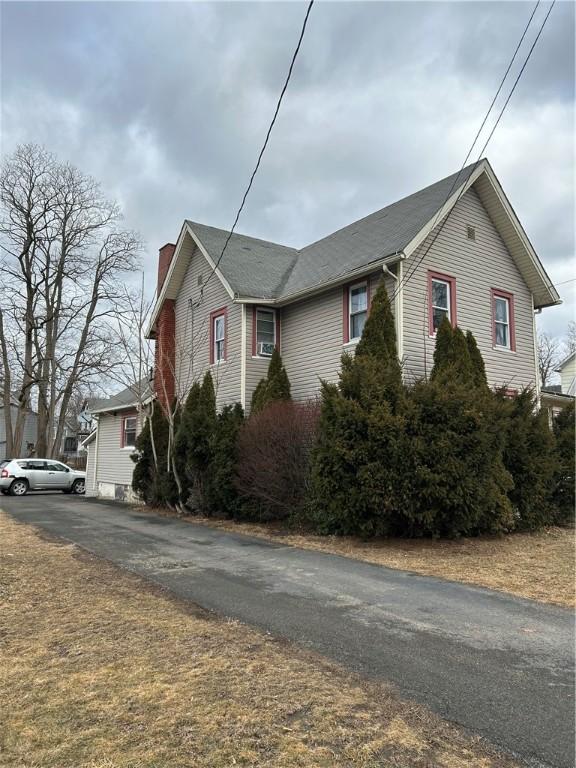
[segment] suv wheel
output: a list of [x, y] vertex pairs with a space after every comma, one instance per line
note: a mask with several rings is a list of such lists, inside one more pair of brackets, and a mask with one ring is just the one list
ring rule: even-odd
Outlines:
[[81, 479], [75, 481], [73, 485], [72, 490], [74, 494], [80, 495], [85, 493], [85, 480]]
[[11, 496], [22, 496], [26, 494], [28, 490], [28, 481], [24, 479], [17, 479], [12, 482], [9, 491]]

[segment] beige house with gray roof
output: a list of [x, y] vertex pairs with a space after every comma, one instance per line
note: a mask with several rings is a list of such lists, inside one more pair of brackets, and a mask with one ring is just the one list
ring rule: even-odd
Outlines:
[[[248, 410], [255, 386], [266, 373], [274, 346], [281, 352], [295, 399], [315, 398], [322, 380], [337, 381], [342, 352], [353, 353], [370, 309], [371, 298], [382, 281], [389, 292], [396, 324], [398, 350], [407, 382], [426, 377], [432, 368], [436, 329], [443, 317], [474, 333], [483, 356], [490, 385], [515, 391], [530, 385], [539, 390], [534, 313], [561, 300], [487, 160], [483, 160], [299, 250], [239, 234], [234, 234], [186, 219], [176, 243], [164, 245], [159, 254], [157, 297], [148, 332], [156, 341], [153, 393], [163, 406], [185, 397], [192, 383], [212, 371], [219, 407], [238, 401]], [[128, 390], [94, 408], [99, 427], [85, 443], [89, 453], [87, 476], [88, 493], [130, 500], [132, 446], [137, 425], [134, 393]]]
[[279, 347], [297, 400], [316, 396], [321, 379], [336, 381], [343, 351], [353, 352], [369, 310], [371, 297], [382, 280], [389, 290], [396, 322], [398, 348], [406, 380], [416, 380], [430, 373], [435, 342], [435, 330], [443, 316], [474, 333], [483, 355], [490, 384], [516, 390], [530, 384], [538, 390], [534, 311], [560, 303], [559, 296], [487, 160], [483, 160], [299, 250], [235, 233], [219, 260], [229, 232], [186, 220], [176, 243], [160, 250], [158, 296], [148, 334], [156, 340], [155, 392], [162, 402], [186, 394], [192, 382], [211, 370], [215, 381], [219, 406], [238, 401], [247, 409], [256, 384], [265, 375], [273, 346]]

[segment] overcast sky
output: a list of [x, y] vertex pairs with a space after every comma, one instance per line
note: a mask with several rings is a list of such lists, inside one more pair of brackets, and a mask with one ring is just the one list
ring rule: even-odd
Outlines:
[[[21, 141], [38, 142], [97, 178], [122, 205], [128, 227], [139, 230], [147, 243], [145, 265], [149, 290], [154, 288], [158, 246], [176, 239], [184, 217], [229, 229], [274, 109], [300, 29], [306, 5], [299, 3], [44, 2], [7, 2], [1, 6], [1, 152], [6, 155]], [[318, 2], [312, 11], [305, 40], [273, 136], [237, 231], [299, 247], [459, 169], [534, 5], [521, 2], [446, 3]], [[576, 277], [574, 254], [574, 3], [559, 0], [486, 153], [554, 283]], [[557, 286], [565, 305], [543, 311], [540, 323], [545, 329], [560, 336], [574, 315], [576, 282]], [[543, 2], [534, 21], [538, 24], [549, 5]]]

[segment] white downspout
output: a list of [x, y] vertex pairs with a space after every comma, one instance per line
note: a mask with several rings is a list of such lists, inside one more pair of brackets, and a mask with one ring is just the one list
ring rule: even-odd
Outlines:
[[97, 477], [98, 458], [99, 448], [99, 417], [95, 417], [96, 421], [96, 427], [95, 450], [94, 464], [93, 481], [93, 486], [96, 496], [98, 496]]
[[382, 269], [384, 273], [392, 278], [396, 283], [394, 304], [395, 324], [397, 347], [397, 354], [401, 364], [403, 359], [403, 281], [403, 260], [399, 259], [397, 263], [397, 271], [395, 275], [387, 265], [383, 265]]
[[241, 360], [240, 383], [240, 402], [243, 409], [245, 410], [246, 406], [246, 386], [247, 342], [247, 329], [246, 304], [241, 304]]
[[535, 389], [537, 408], [540, 409], [541, 391], [541, 386], [538, 361], [538, 343], [536, 319], [536, 314], [542, 310], [536, 310], [534, 306], [534, 298], [532, 294], [531, 298], [532, 304], [533, 330], [534, 360], [535, 384]]

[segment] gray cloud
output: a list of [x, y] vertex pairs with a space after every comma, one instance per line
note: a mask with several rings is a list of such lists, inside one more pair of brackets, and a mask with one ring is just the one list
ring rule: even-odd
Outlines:
[[[10, 152], [20, 141], [38, 141], [97, 177], [122, 203], [128, 225], [141, 231], [149, 244], [146, 266], [152, 290], [157, 246], [175, 238], [185, 216], [223, 227], [230, 225], [272, 114], [306, 7], [300, 3], [15, 3], [2, 4], [2, 152]], [[400, 3], [319, 3], [313, 9], [305, 42], [265, 160], [238, 229], [292, 245], [302, 245], [456, 170], [460, 165], [534, 5], [522, 2]], [[487, 154], [554, 281], [569, 279], [574, 271], [574, 4], [558, 2]], [[560, 335], [574, 312], [573, 283], [559, 287], [567, 304], [542, 314], [544, 328]]]

